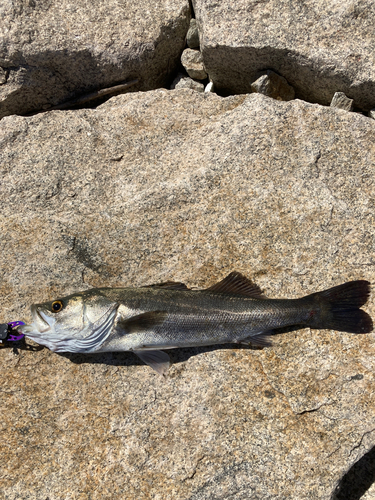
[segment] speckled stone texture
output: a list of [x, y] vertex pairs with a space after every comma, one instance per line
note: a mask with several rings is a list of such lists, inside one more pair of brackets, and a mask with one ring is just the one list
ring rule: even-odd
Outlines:
[[198, 49], [199, 47], [199, 36], [197, 24], [196, 19], [191, 19], [189, 29], [187, 33], [186, 41], [189, 48], [194, 49]]
[[184, 50], [181, 56], [181, 62], [189, 76], [194, 79], [203, 80], [207, 78], [207, 74], [204, 67], [202, 55], [200, 51], [187, 48], [189, 49]]
[[205, 90], [204, 84], [200, 82], [194, 80], [185, 74], [181, 73], [179, 73], [172, 83], [171, 88], [172, 89], [181, 89], [186, 88], [194, 90], [200, 92], [204, 92]]
[[375, 8], [372, 0], [345, 0], [341, 2], [334, 0], [309, 0], [301, 2], [291, 2], [287, 0], [239, 0], [235, 2], [231, 0], [192, 0], [200, 32], [200, 45], [206, 70], [218, 90], [232, 94], [250, 92], [250, 86], [258, 77], [258, 72], [267, 69], [272, 69], [287, 79], [299, 98], [328, 105], [336, 91], [341, 91], [354, 100], [356, 106], [367, 111], [375, 106], [375, 70], [373, 56], [375, 48]]
[[57, 0], [6, 0], [0, 3], [0, 117], [12, 114], [22, 114], [32, 111], [45, 109], [69, 100], [78, 95], [109, 87], [127, 81], [138, 79], [139, 85], [132, 87], [132, 91], [153, 89], [169, 84], [184, 47], [190, 20], [189, 0], [166, 0], [162, 2], [126, 0], [77, 0], [73, 2]]
[[[252, 92], [257, 92], [272, 98], [279, 100], [287, 101], [291, 100], [295, 98], [295, 94], [294, 90], [283, 77], [268, 69], [262, 76], [252, 83], [251, 88]], [[338, 107], [343, 107], [341, 106], [335, 106]]]
[[[375, 208], [374, 187], [375, 159], [375, 121], [361, 115], [299, 101], [281, 102], [256, 94], [226, 98], [187, 90], [157, 91], [115, 97], [95, 110], [55, 111], [30, 117], [4, 117], [0, 131], [1, 322], [29, 318], [28, 305], [94, 286], [136, 286], [174, 279], [199, 288], [211, 285], [235, 269], [254, 278], [269, 297], [297, 297], [354, 279], [374, 281]], [[45, 349], [35, 352], [0, 349], [1, 464], [0, 495], [8, 500], [28, 499], [206, 499], [330, 499], [345, 472], [373, 446], [375, 435], [375, 334], [361, 335], [302, 329], [274, 336], [273, 346], [258, 350], [228, 346], [170, 350], [174, 364], [166, 381], [129, 353], [94, 355], [56, 355]], [[375, 318], [374, 296], [365, 309]]]

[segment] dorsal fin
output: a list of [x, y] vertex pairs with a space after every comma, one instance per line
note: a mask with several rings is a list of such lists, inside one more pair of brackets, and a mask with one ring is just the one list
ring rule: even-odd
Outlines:
[[212, 292], [230, 294], [237, 294], [259, 299], [265, 299], [266, 297], [262, 294], [262, 290], [254, 283], [239, 272], [232, 272], [226, 277], [221, 281], [213, 285], [206, 290]]
[[144, 286], [144, 288], [160, 288], [176, 290], [189, 290], [189, 288], [183, 283], [179, 282], [167, 281], [167, 282], [149, 285]]

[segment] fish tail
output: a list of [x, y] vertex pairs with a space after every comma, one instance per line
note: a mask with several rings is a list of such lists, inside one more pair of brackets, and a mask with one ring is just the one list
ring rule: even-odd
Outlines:
[[371, 289], [370, 282], [363, 280], [358, 280], [345, 283], [326, 290], [309, 295], [305, 299], [313, 299], [314, 305], [306, 324], [313, 328], [330, 329], [352, 333], [370, 333], [373, 329], [373, 322], [371, 317], [364, 311], [359, 308], [367, 302]]

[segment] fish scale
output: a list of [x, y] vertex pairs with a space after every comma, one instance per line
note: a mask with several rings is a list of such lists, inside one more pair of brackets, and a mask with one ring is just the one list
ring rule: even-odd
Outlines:
[[270, 345], [269, 337], [276, 328], [299, 325], [323, 329], [331, 329], [353, 333], [369, 333], [373, 327], [371, 316], [359, 308], [367, 302], [370, 292], [370, 283], [363, 280], [353, 281], [297, 299], [270, 299], [265, 297], [257, 285], [239, 273], [233, 272], [221, 281], [205, 290], [191, 290], [181, 283], [169, 282], [138, 288], [99, 288], [81, 292], [49, 302], [32, 306], [33, 323], [18, 328], [25, 335], [56, 352], [77, 352], [86, 353], [116, 351], [133, 351], [146, 363], [160, 373], [165, 374], [169, 367], [169, 356], [159, 349], [167, 349], [228, 343], [251, 343], [255, 345]]
[[[141, 308], [127, 310], [125, 314], [121, 314], [120, 324], [117, 328], [117, 332], [102, 345], [101, 350], [126, 350], [142, 348], [154, 348], [160, 345], [164, 348], [183, 347], [239, 342], [263, 332], [291, 324], [301, 323], [306, 320], [310, 311], [303, 307], [300, 299], [282, 300], [273, 299], [259, 300], [242, 297], [228, 297], [223, 294], [209, 294], [205, 292], [176, 292], [172, 294], [162, 290], [146, 294], [141, 289], [144, 311], [166, 311], [165, 317], [162, 323], [140, 332], [124, 334], [126, 330], [126, 318], [141, 313]], [[109, 294], [110, 298], [114, 300], [135, 293], [128, 289]], [[132, 299], [126, 301], [128, 309], [132, 304]], [[183, 294], [181, 299], [176, 298], [176, 293]], [[133, 301], [138, 305], [138, 298]], [[257, 343], [255, 337], [252, 343]]]

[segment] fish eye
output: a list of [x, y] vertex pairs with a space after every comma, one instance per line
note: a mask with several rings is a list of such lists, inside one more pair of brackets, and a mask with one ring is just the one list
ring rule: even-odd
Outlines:
[[63, 309], [63, 305], [62, 301], [58, 300], [53, 302], [51, 307], [51, 311], [55, 313], [59, 312]]

